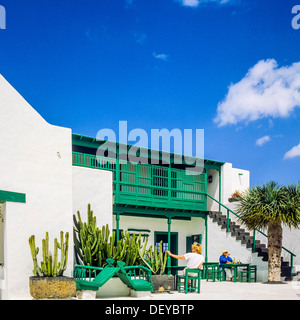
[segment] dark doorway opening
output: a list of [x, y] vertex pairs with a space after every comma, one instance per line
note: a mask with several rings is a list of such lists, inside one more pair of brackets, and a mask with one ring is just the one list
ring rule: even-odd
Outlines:
[[[164, 252], [167, 250], [169, 250], [174, 254], [178, 255], [178, 233], [176, 232], [171, 232], [170, 242], [170, 246], [169, 247], [168, 240], [168, 233], [166, 232], [155, 232], [155, 244], [159, 250], [160, 245], [160, 241], [163, 241], [162, 247]], [[171, 266], [178, 266], [178, 260], [174, 258], [171, 258]], [[172, 270], [172, 274], [176, 274], [176, 270]]]

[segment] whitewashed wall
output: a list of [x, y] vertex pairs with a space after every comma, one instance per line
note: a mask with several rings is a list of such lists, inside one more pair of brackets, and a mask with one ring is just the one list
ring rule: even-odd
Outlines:
[[[247, 170], [233, 168], [231, 163], [226, 163], [222, 166], [221, 173], [221, 201], [224, 205], [228, 204], [228, 198], [230, 198], [233, 192], [238, 191], [242, 192], [246, 190], [250, 187], [250, 172]], [[219, 171], [210, 169], [207, 173], [207, 176], [211, 175], [213, 179], [212, 183], [207, 183], [207, 192], [213, 197], [217, 200], [219, 200]], [[219, 206], [216, 202], [209, 198], [207, 202], [208, 206], [208, 210], [215, 211], [219, 211]]]
[[[212, 182], [208, 183], [207, 181], [207, 193], [213, 197], [214, 199], [219, 200], [219, 172], [216, 170], [211, 169], [207, 171], [207, 177], [212, 176]], [[218, 211], [219, 209], [219, 204], [208, 197], [207, 198], [207, 206], [208, 210], [213, 211]]]
[[[267, 263], [262, 261], [262, 259], [248, 249], [233, 237], [226, 233], [226, 231], [221, 229], [219, 225], [208, 218], [208, 246], [207, 250], [208, 254], [208, 262], [218, 262], [223, 249], [229, 250], [231, 257], [241, 262], [255, 264], [258, 266], [258, 281], [267, 281]], [[200, 218], [192, 218], [191, 221], [178, 220], [172, 219], [171, 232], [178, 232], [178, 254], [180, 255], [186, 253], [186, 237], [196, 234], [202, 234], [203, 239], [202, 240], [203, 255], [205, 258], [205, 245], [206, 241], [205, 226], [204, 220]], [[154, 244], [154, 231], [167, 232], [168, 229], [167, 219], [133, 217], [125, 216], [120, 216], [120, 229], [126, 230], [131, 228], [142, 229], [149, 229], [150, 231], [148, 243], [148, 247]], [[186, 262], [183, 260], [178, 260], [178, 266], [185, 266]], [[114, 218], [114, 228], [116, 226]]]
[[[58, 127], [48, 124], [8, 83], [4, 78], [0, 75], [0, 117], [1, 121], [0, 132], [0, 190], [24, 193], [26, 194], [26, 204], [6, 202], [5, 225], [4, 269], [5, 277], [1, 285], [3, 289], [2, 299], [22, 299], [29, 296], [29, 278], [32, 274], [33, 268], [28, 239], [32, 234], [36, 235], [37, 246], [41, 247], [41, 241], [47, 230], [53, 243], [54, 237], [58, 237], [61, 230], [70, 233], [70, 242], [72, 242], [72, 150], [71, 129]], [[64, 275], [70, 275], [72, 271], [73, 253], [70, 249], [68, 269]]]
[[225, 229], [221, 229], [219, 225], [215, 222], [213, 222], [209, 217], [208, 222], [208, 261], [213, 262], [218, 262], [223, 250], [227, 250], [230, 254], [231, 258], [242, 263], [248, 263], [256, 265], [258, 270], [257, 275], [257, 281], [267, 281], [267, 262], [262, 261], [261, 257], [257, 257], [257, 253], [253, 254], [250, 249], [246, 248], [246, 245], [242, 244], [239, 240], [227, 233]]
[[[149, 229], [150, 231], [148, 243], [148, 247], [155, 245], [154, 240], [155, 242], [154, 233], [155, 231], [160, 232], [168, 232], [168, 220], [161, 218], [135, 217], [125, 216], [121, 215], [119, 225], [120, 229], [127, 230], [131, 228], [138, 229]], [[171, 232], [178, 232], [178, 255], [186, 253], [186, 237], [191, 235], [202, 234], [202, 236], [205, 236], [205, 223], [203, 219], [199, 218], [193, 218], [189, 221], [172, 219], [171, 224]], [[179, 261], [178, 265], [184, 265], [184, 261], [180, 260]], [[205, 255], [205, 246], [203, 241], [203, 255]], [[116, 228], [115, 217], [114, 219], [114, 228]]]
[[228, 202], [228, 198], [230, 198], [232, 193], [236, 191], [236, 190], [242, 192], [246, 190], [250, 187], [250, 172], [247, 170], [233, 168], [231, 163], [225, 163], [222, 168], [222, 203], [226, 205]]
[[[2, 270], [2, 264], [4, 264], [4, 223], [5, 207], [5, 203], [1, 204], [0, 202], [0, 270]], [[0, 279], [3, 279], [3, 276], [1, 272], [0, 273]]]
[[81, 167], [75, 167], [74, 165], [73, 169], [73, 213], [77, 215], [77, 211], [80, 211], [80, 214], [83, 221], [87, 221], [87, 205], [91, 203], [91, 208], [97, 220], [97, 227], [108, 224], [111, 230], [112, 226], [112, 216], [113, 194], [112, 185], [113, 187], [113, 173], [109, 171], [93, 169]]

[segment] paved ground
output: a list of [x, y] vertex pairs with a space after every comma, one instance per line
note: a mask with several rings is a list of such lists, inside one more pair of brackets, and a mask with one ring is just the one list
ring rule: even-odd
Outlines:
[[[77, 300], [81, 301], [88, 300], [96, 300], [100, 301], [115, 300], [129, 300], [133, 301], [138, 300], [152, 301], [165, 300], [174, 301], [173, 304], [177, 300], [300, 300], [300, 281], [289, 281], [282, 284], [249, 283], [232, 282], [228, 281], [216, 282], [201, 280], [201, 294], [193, 293], [186, 294], [175, 291], [160, 293], [140, 292], [136, 293], [137, 296], [130, 297], [126, 296], [103, 298], [97, 298], [92, 294], [89, 296], [88, 290], [86, 297], [82, 299], [74, 298], [70, 298], [73, 300]], [[32, 299], [29, 295], [25, 300]]]
[[186, 294], [177, 292], [149, 294], [150, 293], [144, 294], [140, 293], [140, 295], [136, 297], [129, 297], [109, 298], [109, 300], [186, 300], [184, 299], [193, 300], [300, 300], [300, 281], [287, 282], [283, 284], [247, 283], [219, 282], [206, 282], [205, 280], [201, 282], [201, 294], [191, 293]]

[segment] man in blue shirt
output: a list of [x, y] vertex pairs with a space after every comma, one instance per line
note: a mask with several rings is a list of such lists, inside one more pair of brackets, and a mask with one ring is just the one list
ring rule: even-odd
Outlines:
[[[229, 264], [232, 263], [233, 260], [231, 259], [230, 255], [227, 250], [223, 250], [222, 253], [222, 254], [219, 259], [220, 265], [221, 270], [223, 268], [221, 267], [225, 264]], [[227, 279], [233, 280], [233, 276], [231, 268], [224, 268], [224, 269], [226, 276]]]

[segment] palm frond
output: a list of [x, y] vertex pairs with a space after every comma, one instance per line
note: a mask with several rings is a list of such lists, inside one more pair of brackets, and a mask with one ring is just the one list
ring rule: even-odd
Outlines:
[[240, 222], [246, 225], [251, 230], [258, 228], [262, 229], [266, 228], [269, 222], [279, 222], [291, 227], [300, 228], [300, 184], [289, 185], [289, 187], [279, 186], [276, 182], [272, 181], [262, 186], [255, 186], [244, 192], [241, 199], [238, 203], [237, 213], [240, 217]]

